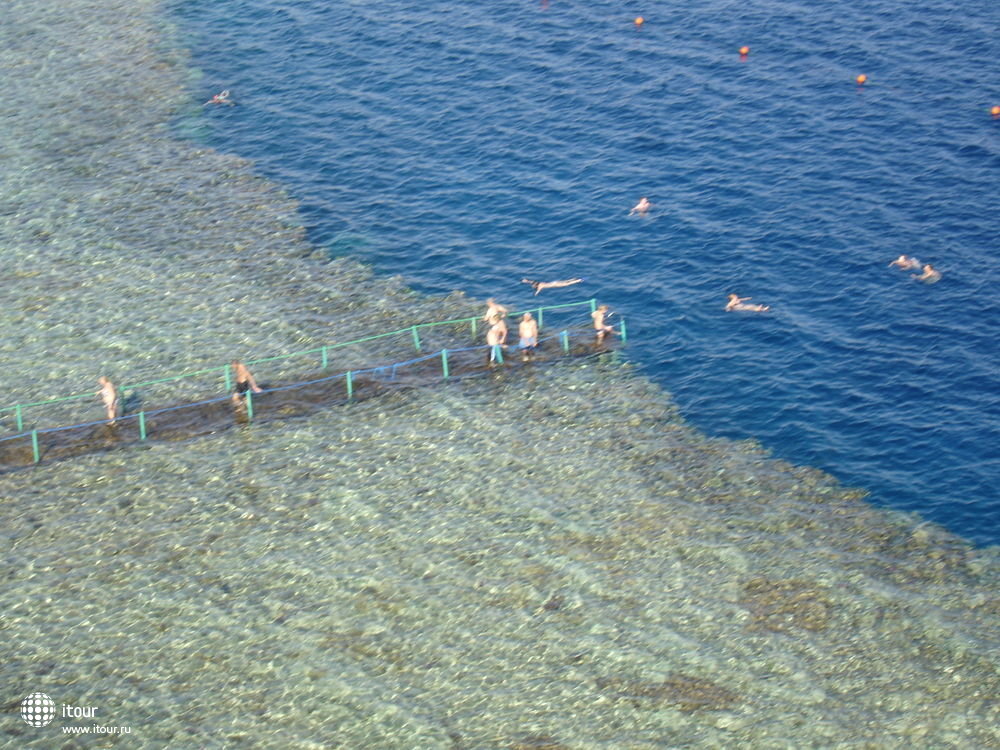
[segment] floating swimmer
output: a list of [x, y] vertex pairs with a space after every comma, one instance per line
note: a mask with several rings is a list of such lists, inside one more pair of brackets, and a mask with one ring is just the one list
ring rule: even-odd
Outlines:
[[889, 264], [890, 267], [897, 267], [902, 270], [918, 270], [922, 267], [920, 261], [913, 257], [903, 254]]
[[232, 106], [236, 103], [230, 99], [230, 90], [223, 90], [223, 91], [215, 95], [209, 100], [202, 105], [206, 106], [210, 104], [224, 104]]
[[748, 300], [752, 299], [752, 297], [747, 297], [743, 298], [739, 297], [735, 294], [728, 294], [728, 302], [725, 308], [726, 311], [743, 311], [762, 312], [767, 311], [771, 308], [765, 305], [757, 304], [743, 304]]
[[629, 215], [639, 214], [641, 216], [645, 216], [652, 205], [647, 197], [642, 197], [638, 203], [630, 210]]
[[544, 289], [564, 287], [580, 283], [585, 280], [581, 278], [546, 282], [541, 282], [524, 278], [521, 282], [531, 285], [534, 290], [535, 296]]
[[927, 283], [935, 283], [941, 279], [941, 273], [935, 269], [928, 263], [923, 266], [921, 275], [911, 274], [913, 279]]

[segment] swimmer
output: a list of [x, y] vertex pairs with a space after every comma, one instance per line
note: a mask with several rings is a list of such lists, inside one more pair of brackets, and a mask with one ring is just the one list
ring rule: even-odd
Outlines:
[[923, 266], [921, 275], [911, 274], [911, 277], [916, 280], [928, 283], [933, 283], [939, 281], [941, 278], [941, 273], [935, 269], [928, 263]]
[[537, 322], [530, 313], [524, 313], [519, 326], [519, 334], [520, 338], [519, 345], [522, 351], [522, 357], [526, 362], [532, 354], [533, 356], [537, 343], [539, 330]]
[[920, 261], [913, 257], [903, 254], [889, 264], [889, 267], [897, 267], [902, 270], [919, 270], [921, 267]]
[[725, 308], [726, 311], [745, 311], [762, 312], [770, 310], [769, 306], [757, 304], [748, 305], [743, 303], [747, 300], [753, 299], [751, 297], [742, 298], [734, 294], [728, 294], [728, 302]]
[[599, 341], [603, 340], [608, 333], [615, 333], [614, 328], [606, 323], [605, 318], [610, 315], [608, 305], [601, 305], [591, 314], [596, 334]]
[[101, 376], [98, 381], [102, 388], [95, 394], [101, 397], [106, 410], [106, 414], [109, 424], [114, 424], [117, 418], [120, 414], [121, 401], [117, 391], [114, 385], [107, 377]]
[[534, 296], [544, 289], [564, 287], [580, 283], [585, 279], [579, 278], [546, 282], [542, 282], [531, 280], [524, 278], [521, 283], [530, 284], [534, 290]]
[[223, 90], [223, 91], [215, 95], [209, 100], [202, 105], [206, 106], [210, 104], [225, 104], [231, 106], [235, 104], [230, 98], [230, 94], [229, 90]]
[[247, 391], [251, 390], [255, 393], [260, 393], [264, 390], [259, 387], [254, 378], [246, 366], [237, 360], [232, 360], [231, 365], [233, 372], [233, 378], [235, 385], [232, 400], [234, 404], [239, 404], [242, 400]]
[[641, 216], [645, 216], [652, 204], [650, 202], [647, 197], [642, 197], [638, 203], [630, 210], [629, 215], [639, 214]]
[[487, 362], [490, 366], [499, 360], [499, 350], [501, 347], [506, 348], [505, 343], [508, 331], [505, 323], [500, 319], [487, 331], [486, 341], [489, 348], [489, 357]]

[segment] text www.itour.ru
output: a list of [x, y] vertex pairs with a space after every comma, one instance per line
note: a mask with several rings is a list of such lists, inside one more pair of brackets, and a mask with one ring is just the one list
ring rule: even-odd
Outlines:
[[90, 726], [65, 726], [61, 727], [63, 733], [74, 734], [131, 734], [131, 726], [114, 726], [92, 725]]

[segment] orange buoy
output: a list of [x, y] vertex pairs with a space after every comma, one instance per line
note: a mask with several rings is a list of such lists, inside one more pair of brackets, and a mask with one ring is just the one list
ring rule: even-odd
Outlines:
[[635, 18], [634, 22], [637, 27], [641, 26], [644, 22], [644, 18], [640, 16]]
[[867, 76], [864, 74], [860, 74], [856, 77], [856, 81], [858, 85], [863, 85], [865, 84], [867, 80]]
[[995, 105], [990, 110], [991, 114], [995, 117], [1000, 117], [1000, 105]]
[[747, 46], [742, 46], [739, 50], [739, 54], [744, 57], [745, 57], [749, 54], [750, 48]]

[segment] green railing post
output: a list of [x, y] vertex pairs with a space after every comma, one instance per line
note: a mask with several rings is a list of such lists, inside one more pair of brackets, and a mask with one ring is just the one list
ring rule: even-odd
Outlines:
[[623, 344], [627, 342], [627, 333], [625, 319], [623, 318], [620, 324], [620, 337]]
[[421, 348], [421, 345], [418, 333], [417, 326], [413, 325], [411, 328], [414, 345], [417, 352], [420, 352]]
[[37, 431], [37, 429], [33, 429], [31, 434], [34, 463], [38, 463], [40, 460], [40, 455]]
[[347, 394], [348, 400], [351, 400], [353, 396], [353, 381], [352, 372], [348, 371], [346, 374], [346, 378]]
[[477, 318], [470, 318], [471, 326], [471, 330], [472, 338], [475, 339], [477, 332]]
[[446, 380], [449, 376], [449, 369], [447, 353], [447, 349], [442, 349], [441, 353], [442, 365], [443, 376]]
[[231, 368], [228, 366], [224, 366], [224, 374], [225, 390], [228, 394], [232, 389]]
[[538, 327], [540, 330], [543, 326], [543, 312], [544, 308], [540, 307], [537, 311], [537, 321]]
[[252, 390], [246, 390], [246, 398], [247, 412], [248, 422], [253, 420], [253, 401]]
[[568, 353], [569, 351], [568, 332], [564, 329], [560, 334], [561, 341], [564, 352]]
[[591, 313], [595, 312], [597, 307], [596, 301], [593, 297], [590, 301]]
[[16, 419], [17, 429], [18, 433], [23, 431], [23, 419], [21, 405], [17, 404], [15, 407], [15, 413]]
[[328, 366], [328, 349], [325, 344], [321, 349], [321, 368], [325, 370]]
[[145, 441], [147, 436], [146, 428], [146, 424], [144, 411], [140, 411], [139, 415], [139, 423], [140, 437], [141, 441]]

